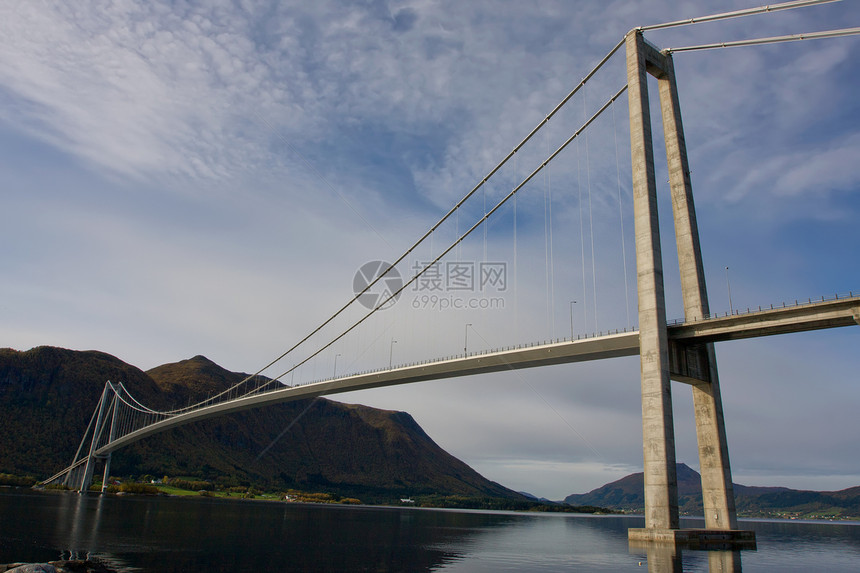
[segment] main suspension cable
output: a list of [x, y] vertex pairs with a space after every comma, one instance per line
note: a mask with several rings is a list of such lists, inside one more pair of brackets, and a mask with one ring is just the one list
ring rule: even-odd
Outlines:
[[[397, 259], [353, 297], [328, 318], [288, 349], [252, 374], [221, 392], [214, 395], [198, 403], [182, 408], [157, 413], [168, 415], [187, 411], [213, 401], [231, 392], [280, 361], [303, 344], [342, 314], [350, 306], [357, 301], [428, 238], [432, 238], [433, 233], [458, 210], [470, 198], [526, 144], [609, 60], [625, 43], [623, 37], [542, 120], [484, 177]], [[266, 386], [280, 379], [283, 375], [269, 380], [262, 386]], [[140, 404], [143, 409], [156, 412]], [[287, 371], [292, 372], [298, 365]], [[126, 404], [137, 410], [139, 408]]]
[[393, 263], [375, 278], [366, 285], [362, 291], [358, 293], [327, 319], [283, 353], [255, 372], [228, 389], [210, 398], [214, 399], [225, 394], [263, 372], [284, 358], [319, 332], [365, 294], [439, 228], [453, 214], [471, 197], [535, 135], [608, 61], [626, 42], [623, 37], [583, 78], [499, 163], [467, 193], [460, 200]]
[[644, 31], [674, 27], [703, 23], [721, 20], [748, 16], [816, 5], [841, 1], [842, 0], [796, 0], [777, 4], [765, 5], [753, 8], [716, 14], [702, 17], [681, 20], [647, 26], [639, 27], [639, 30]]
[[[274, 365], [296, 349], [329, 324], [399, 264], [418, 246], [423, 242], [454, 213], [504, 165], [568, 102], [615, 53], [626, 41], [622, 38], [598, 63], [555, 107], [542, 121], [472, 189], [434, 225], [423, 235], [400, 257], [356, 295], [316, 328], [279, 356], [233, 387], [239, 386]], [[798, 0], [789, 2], [736, 11], [642, 27], [637, 29], [644, 31], [708, 22], [835, 2], [840, 0]], [[668, 51], [687, 51], [800, 40], [852, 35], [860, 33], [860, 27], [841, 30], [771, 38], [676, 48]], [[231, 388], [212, 398], [223, 395]], [[267, 384], [278, 379], [269, 380]]]
[[835, 30], [807, 33], [794, 34], [781, 36], [734, 41], [698, 45], [674, 48], [669, 48], [663, 51], [669, 53], [704, 50], [735, 47], [760, 45], [778, 43], [806, 40], [820, 39], [860, 35], [860, 27], [855, 27]]
[[314, 358], [353, 330], [391, 301], [443, 258], [473, 232], [510, 199], [516, 196], [517, 192], [529, 182], [576, 138], [619, 97], [628, 89], [626, 84], [614, 95], [571, 136], [521, 182], [490, 210], [486, 213], [463, 234], [452, 243], [432, 261], [427, 264], [400, 287], [347, 329], [290, 369], [271, 380], [278, 380], [298, 367]]

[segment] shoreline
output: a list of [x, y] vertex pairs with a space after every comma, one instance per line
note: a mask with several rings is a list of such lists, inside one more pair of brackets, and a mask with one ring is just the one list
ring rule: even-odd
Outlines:
[[[594, 512], [514, 510], [473, 508], [444, 507], [404, 505], [302, 501], [288, 501], [266, 497], [245, 498], [240, 496], [216, 495], [213, 491], [211, 495], [200, 495], [193, 493], [187, 495], [162, 492], [155, 494], [118, 493], [98, 492], [90, 491], [86, 495], [94, 497], [106, 496], [111, 497], [153, 498], [160, 497], [198, 501], [222, 501], [266, 503], [300, 507], [304, 506], [342, 508], [379, 509], [400, 509], [476, 513], [531, 515], [575, 515], [579, 516], [644, 518], [644, 513], [615, 511], [606, 513]], [[738, 516], [739, 520], [749, 522], [815, 524], [849, 524], [860, 525], [860, 518], [850, 517], [819, 518], [752, 516]], [[66, 494], [79, 495], [77, 491], [16, 486], [6, 486], [0, 489], [18, 489], [51, 494]], [[704, 515], [680, 515], [681, 520], [695, 520], [704, 521]], [[0, 564], [0, 573], [4, 572]]]
[[67, 560], [61, 560], [42, 562], [16, 562], [4, 564], [0, 564], [0, 573], [16, 572], [19, 571], [30, 573], [117, 573], [117, 570], [108, 567], [99, 561], [90, 559], [82, 560], [71, 559]]

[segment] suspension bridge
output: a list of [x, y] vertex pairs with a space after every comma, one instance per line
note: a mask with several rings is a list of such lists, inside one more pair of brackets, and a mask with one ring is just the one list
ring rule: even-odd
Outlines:
[[[629, 531], [631, 540], [684, 541], [694, 538], [744, 541], [755, 540], [751, 532], [738, 531], [714, 343], [724, 341], [860, 324], [860, 296], [852, 293], [717, 314], [710, 312], [672, 53], [855, 35], [860, 34], [860, 27], [660, 50], [643, 37], [650, 30], [748, 16], [820, 4], [824, 0], [805, 0], [632, 29], [501, 161], [398, 258], [356, 278], [355, 296], [285, 352], [237, 384], [200, 402], [171, 410], [155, 410], [138, 401], [121, 382], [107, 382], [78, 449], [70, 465], [42, 483], [63, 483], [84, 493], [91, 485], [97, 462], [102, 464], [107, 485], [112, 451], [182, 424], [272, 404], [385, 386], [627, 356], [640, 356], [645, 478], [646, 528]], [[625, 207], [618, 161], [617, 128], [615, 142], [618, 209], [627, 322], [613, 331], [576, 334], [574, 324], [575, 300], [563, 301], [570, 318], [570, 335], [469, 352], [468, 337], [472, 325], [458, 318], [444, 326], [439, 319], [394, 314], [399, 297], [438, 284], [441, 264], [461, 271], [493, 269], [488, 252], [488, 232], [512, 231], [513, 292], [518, 284], [518, 218], [526, 216], [526, 204], [517, 205], [518, 194], [532, 191], [543, 176], [545, 230], [547, 321], [553, 334], [560, 305], [556, 304], [551, 189], [565, 179], [578, 192], [581, 310], [596, 328], [599, 291], [595, 266], [595, 233], [587, 130], [609, 109], [614, 114], [614, 104], [625, 95], [628, 102], [632, 203], [638, 326], [631, 326], [626, 244], [631, 240], [624, 226]], [[688, 383], [693, 390], [704, 503], [705, 530], [680, 530], [670, 380]], [[658, 82], [685, 318], [670, 323], [667, 319], [648, 84], [649, 74]], [[582, 90], [583, 113], [586, 108], [585, 87], [622, 47], [626, 52], [626, 81], [589, 115], [585, 113], [552, 150], [546, 136], [543, 150], [536, 135], [561, 116], [563, 108]], [[412, 341], [418, 346], [439, 330], [445, 340], [464, 334], [463, 353], [424, 356], [408, 363], [393, 362], [394, 344], [408, 341], [402, 334], [393, 338], [393, 324], [410, 320]], [[312, 364], [333, 358], [334, 366], [330, 377], [307, 376]], [[516, 298], [513, 321], [501, 329], [522, 333]], [[567, 166], [549, 171], [560, 156], [578, 165], [575, 175]], [[337, 358], [352, 353], [344, 373], [338, 375]], [[464, 255], [472, 250], [478, 265], [463, 265]], [[476, 277], [462, 273], [453, 277], [455, 286]], [[529, 155], [538, 157], [530, 171], [522, 171]], [[427, 254], [420, 263], [412, 264], [420, 249]], [[277, 367], [281, 374], [263, 374]], [[576, 160], [571, 160], [571, 148], [576, 147]], [[493, 197], [495, 188], [508, 189]], [[490, 273], [477, 279], [499, 277]]]

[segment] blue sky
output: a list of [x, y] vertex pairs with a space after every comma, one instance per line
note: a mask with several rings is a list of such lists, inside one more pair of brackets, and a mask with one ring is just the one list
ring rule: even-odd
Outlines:
[[[482, 178], [632, 27], [750, 7], [754, 3], [630, 1], [453, 2], [420, 0], [399, 2], [52, 3], [11, 1], [0, 7], [0, 179], [3, 276], [0, 280], [0, 345], [24, 350], [39, 345], [102, 350], [144, 369], [202, 354], [231, 370], [253, 372], [290, 346], [352, 296], [353, 273], [366, 261], [395, 258]], [[743, 307], [860, 289], [857, 260], [860, 169], [859, 37], [675, 54], [712, 310], [727, 311], [729, 282], [734, 307]], [[626, 97], [622, 96], [582, 137], [518, 195], [514, 250], [512, 204], [447, 260], [505, 262], [509, 280], [502, 310], [432, 311], [412, 307], [422, 292], [407, 292], [391, 310], [296, 373], [300, 379], [460, 352], [467, 336], [471, 350], [570, 335], [571, 311], [576, 332], [622, 328], [636, 321]], [[591, 489], [642, 467], [637, 359], [627, 359], [368, 391], [344, 396], [343, 400], [410, 412], [440, 445], [504, 485], [552, 498]], [[860, 484], [857, 359], [860, 332], [848, 329], [717, 345], [735, 480], [745, 484], [837, 489]], [[427, 259], [490, 206], [625, 82], [620, 52], [496, 178], [402, 267]], [[851, 1], [645, 34], [660, 48], [857, 26], [860, 6]], [[656, 140], [669, 319], [681, 317], [663, 151]], [[673, 385], [679, 460], [697, 466], [689, 389]]]

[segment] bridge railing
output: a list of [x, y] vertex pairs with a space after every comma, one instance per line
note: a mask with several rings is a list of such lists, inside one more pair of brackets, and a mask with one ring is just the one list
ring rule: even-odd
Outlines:
[[744, 310], [740, 308], [721, 313], [710, 313], [701, 317], [697, 317], [690, 319], [680, 318], [667, 321], [667, 326], [676, 326], [684, 324], [689, 324], [719, 318], [769, 312], [774, 310], [790, 308], [798, 308], [831, 301], [841, 301], [851, 299], [856, 299], [860, 300], [860, 294], [856, 294], [849, 290], [848, 293], [836, 293], [832, 296], [824, 295], [814, 298], [809, 298], [805, 301], [801, 299], [795, 299], [794, 302], [783, 302], [766, 306], [748, 307]]
[[390, 367], [383, 367], [356, 371], [334, 377], [322, 378], [296, 384], [285, 384], [285, 386], [296, 388], [358, 376], [385, 372], [402, 368], [408, 368], [473, 357], [489, 355], [563, 343], [581, 340], [588, 340], [601, 337], [634, 332], [638, 331], [638, 327], [634, 326], [589, 333], [578, 334], [573, 337], [564, 337], [524, 343], [444, 356], [421, 361], [415, 361], [396, 364]]

